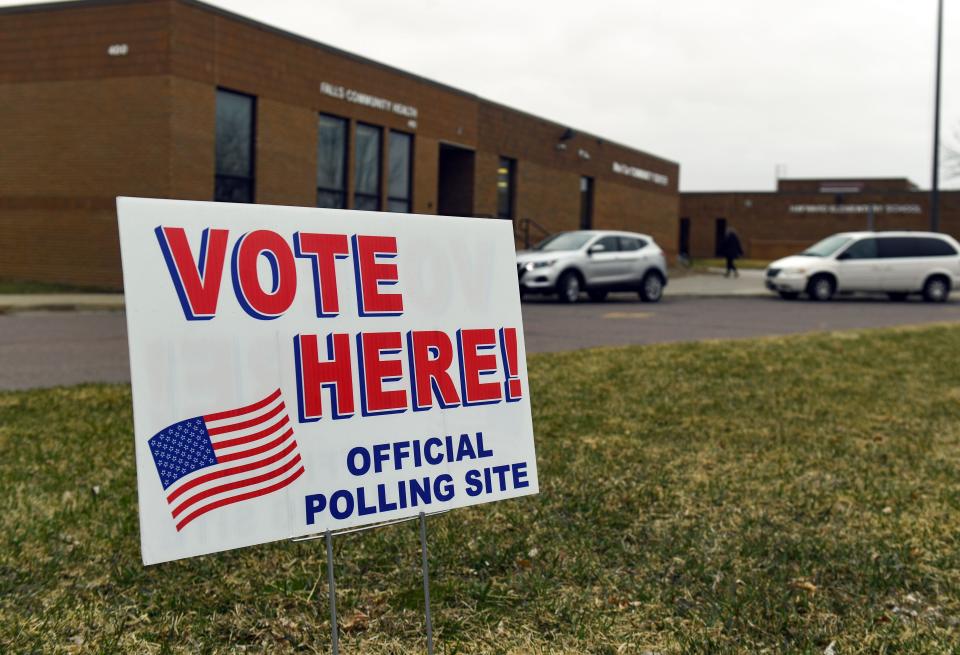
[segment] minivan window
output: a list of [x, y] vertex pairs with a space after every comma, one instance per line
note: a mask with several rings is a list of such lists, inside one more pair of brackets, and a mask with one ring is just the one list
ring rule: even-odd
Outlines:
[[580, 231], [559, 233], [548, 237], [535, 246], [534, 250], [550, 252], [551, 251], [568, 251], [577, 250], [584, 246], [592, 237], [595, 233]]
[[840, 235], [834, 235], [818, 242], [801, 253], [803, 255], [822, 257], [826, 257], [832, 255], [845, 245], [851, 241], [851, 237]]
[[951, 256], [957, 254], [956, 249], [945, 240], [933, 237], [888, 237], [880, 240], [880, 256], [886, 258], [930, 257]]
[[878, 258], [878, 239], [872, 238], [865, 238], [853, 244], [840, 255], [844, 260], [859, 259], [871, 259]]

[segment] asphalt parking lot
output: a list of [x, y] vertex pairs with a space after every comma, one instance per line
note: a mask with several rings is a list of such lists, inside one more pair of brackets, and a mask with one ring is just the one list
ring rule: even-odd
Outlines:
[[[960, 322], [960, 300], [934, 305], [916, 301], [896, 303], [881, 299], [838, 299], [828, 303], [786, 302], [771, 296], [739, 297], [666, 296], [659, 304], [639, 303], [633, 294], [612, 294], [607, 302], [563, 305], [547, 300], [527, 301], [523, 307], [525, 340], [528, 352], [552, 352], [592, 347], [780, 335], [816, 331], [895, 326], [942, 322]], [[16, 389], [93, 382], [124, 382], [129, 380], [125, 317], [121, 311], [40, 311], [0, 314], [0, 389]]]

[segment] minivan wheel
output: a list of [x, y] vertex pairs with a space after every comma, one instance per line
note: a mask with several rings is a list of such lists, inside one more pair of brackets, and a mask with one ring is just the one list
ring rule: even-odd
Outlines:
[[639, 292], [640, 299], [646, 302], [657, 302], [662, 298], [663, 292], [663, 280], [660, 274], [652, 270], [646, 274], [642, 280]]
[[933, 276], [926, 281], [923, 290], [923, 298], [928, 302], [945, 302], [949, 296], [950, 290], [949, 282], [943, 276]]
[[827, 301], [832, 297], [835, 291], [835, 285], [832, 279], [825, 275], [819, 275], [810, 280], [807, 289], [807, 293], [812, 300], [819, 301]]
[[579, 297], [581, 287], [578, 275], [572, 271], [566, 271], [559, 279], [557, 287], [559, 300], [564, 303], [575, 303]]

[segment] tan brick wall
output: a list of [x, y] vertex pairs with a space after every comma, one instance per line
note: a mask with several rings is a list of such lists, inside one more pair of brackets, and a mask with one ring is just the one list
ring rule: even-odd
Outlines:
[[170, 121], [171, 143], [170, 172], [171, 184], [169, 197], [177, 199], [211, 201], [214, 195], [215, 122], [215, 103], [216, 95], [214, 87], [174, 76], [171, 80], [171, 104]]
[[318, 114], [308, 108], [293, 106], [267, 98], [260, 98], [257, 103], [256, 160], [256, 202], [266, 204], [312, 206], [316, 204], [317, 137]]
[[0, 84], [0, 143], [3, 149], [0, 168], [0, 277], [63, 282], [117, 288], [121, 283], [114, 199], [118, 195], [166, 197], [169, 187], [169, 77], [159, 76], [138, 78], [110, 77], [93, 82], [80, 80], [49, 82]]
[[[257, 202], [312, 206], [315, 202], [317, 113], [324, 112], [350, 119], [351, 133], [359, 121], [382, 127], [385, 156], [390, 128], [414, 134], [412, 205], [416, 213], [437, 213], [439, 145], [444, 142], [475, 150], [472, 215], [493, 216], [496, 212], [496, 169], [500, 155], [517, 159], [516, 217], [534, 219], [553, 231], [579, 227], [579, 176], [595, 177], [595, 226], [651, 232], [667, 250], [674, 250], [666, 224], [676, 219], [678, 165], [582, 132], [557, 148], [563, 125], [482, 100], [473, 95], [207, 8], [174, 0], [135, 0], [112, 3], [85, 3], [0, 10], [0, 249], [0, 276], [113, 287], [121, 284], [113, 198], [118, 195], [204, 200], [213, 199], [216, 87], [225, 87], [257, 97], [255, 173]], [[418, 107], [415, 127], [408, 117], [321, 94], [321, 81]], [[613, 173], [613, 160], [668, 176], [667, 187]], [[106, 49], [115, 42], [128, 44], [127, 56], [109, 57]], [[57, 256], [39, 258], [42, 247]], [[353, 176], [352, 151], [347, 176]]]
[[[789, 210], [792, 205], [834, 205], [836, 194], [759, 192], [713, 193], [681, 193], [679, 207], [679, 217], [688, 217], [691, 221], [690, 247], [692, 257], [712, 257], [714, 253], [714, 232], [716, 218], [727, 218], [727, 225], [738, 230], [747, 258], [768, 259], [787, 250], [796, 253], [795, 244], [809, 245], [836, 232], [868, 230], [868, 215], [864, 213], [846, 214], [794, 213]], [[842, 202], [847, 205], [879, 204], [884, 205], [919, 205], [921, 214], [877, 213], [873, 219], [876, 230], [929, 230], [929, 209], [930, 195], [928, 191], [892, 191], [846, 194]], [[941, 192], [941, 229], [960, 239], [960, 191]]]

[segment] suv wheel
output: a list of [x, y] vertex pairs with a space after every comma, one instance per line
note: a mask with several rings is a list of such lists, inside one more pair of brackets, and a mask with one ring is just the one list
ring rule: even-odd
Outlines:
[[930, 278], [926, 281], [923, 290], [923, 298], [928, 302], [945, 302], [949, 296], [950, 290], [949, 282], [943, 277], [938, 275]]
[[663, 280], [660, 274], [654, 271], [650, 271], [642, 278], [639, 294], [642, 301], [649, 302], [657, 302], [662, 298], [663, 292]]
[[564, 303], [574, 303], [578, 300], [581, 288], [579, 277], [574, 271], [567, 271], [561, 275], [557, 285], [557, 292], [560, 301]]
[[832, 297], [835, 291], [835, 284], [829, 276], [823, 275], [818, 275], [811, 279], [807, 287], [807, 293], [812, 300], [819, 301], [827, 301]]

